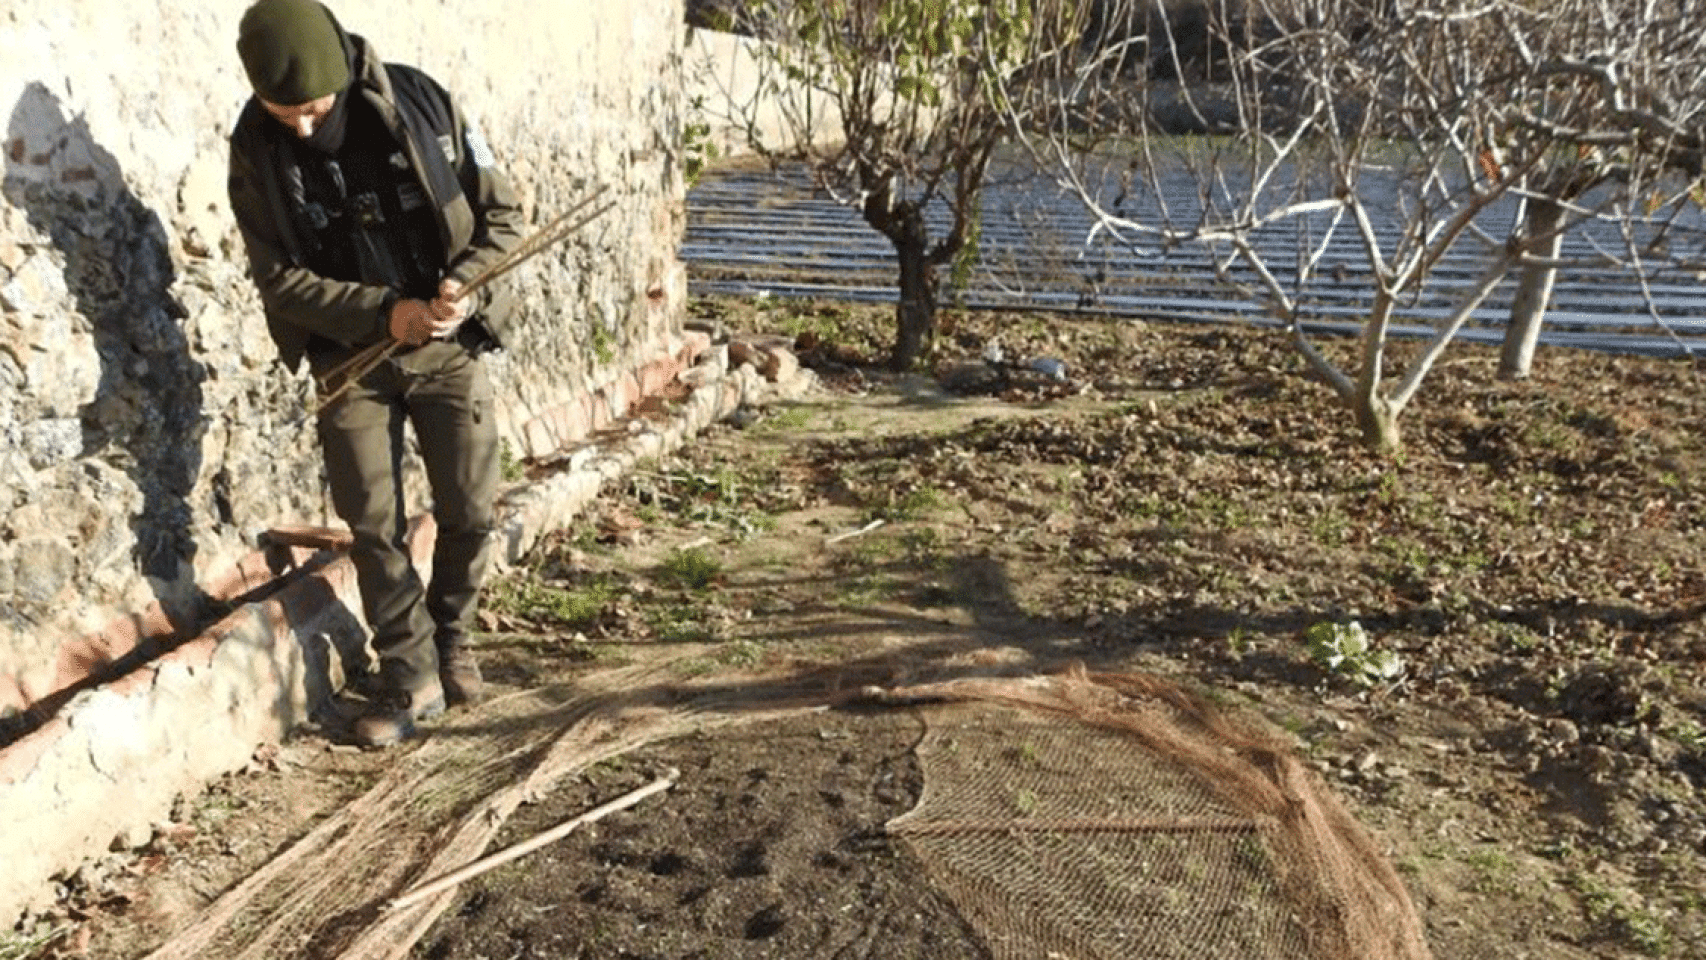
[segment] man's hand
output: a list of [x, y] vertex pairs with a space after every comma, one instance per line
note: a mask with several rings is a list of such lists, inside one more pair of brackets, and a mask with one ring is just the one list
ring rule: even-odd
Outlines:
[[457, 311], [451, 319], [444, 319], [435, 306], [441, 302], [436, 300], [430, 302], [416, 299], [404, 299], [396, 302], [392, 309], [389, 320], [389, 331], [392, 338], [405, 344], [417, 346], [434, 339], [443, 339], [453, 335], [462, 322], [461, 311]]
[[468, 316], [468, 302], [458, 298], [462, 290], [462, 284], [453, 279], [447, 278], [441, 281], [437, 298], [432, 301], [430, 306], [434, 316], [440, 323], [449, 325], [442, 335], [450, 335]]
[[447, 278], [441, 284], [438, 297], [431, 301], [404, 299], [395, 302], [389, 318], [389, 332], [394, 339], [409, 345], [420, 345], [434, 339], [445, 339], [452, 336], [467, 317], [468, 310], [466, 301], [454, 299], [462, 288], [458, 282]]

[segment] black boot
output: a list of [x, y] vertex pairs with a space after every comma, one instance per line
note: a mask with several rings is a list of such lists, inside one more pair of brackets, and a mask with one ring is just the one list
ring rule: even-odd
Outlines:
[[394, 686], [378, 691], [368, 704], [364, 713], [355, 722], [353, 730], [355, 742], [368, 748], [385, 748], [411, 737], [417, 732], [417, 721], [429, 719], [443, 713], [446, 708], [446, 693], [436, 678], [431, 678], [422, 686], [412, 689]]
[[438, 672], [445, 699], [450, 706], [471, 705], [479, 702], [485, 697], [485, 683], [476, 659], [471, 649], [463, 642], [440, 647]]

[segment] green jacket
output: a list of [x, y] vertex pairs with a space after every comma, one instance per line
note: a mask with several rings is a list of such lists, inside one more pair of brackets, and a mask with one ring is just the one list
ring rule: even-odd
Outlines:
[[[230, 137], [230, 202], [247, 250], [250, 275], [258, 288], [272, 335], [284, 365], [295, 371], [313, 334], [356, 349], [388, 338], [388, 315], [399, 294], [382, 285], [331, 280], [307, 269], [298, 210], [294, 209], [286, 184], [299, 175], [290, 143], [296, 135], [269, 115], [257, 99], [249, 99]], [[383, 64], [363, 37], [345, 34], [353, 52], [357, 90], [374, 107], [403, 146], [431, 202], [447, 256], [444, 276], [466, 283], [513, 249], [522, 240], [522, 216], [512, 188], [494, 166], [490, 153], [441, 86], [413, 67]], [[474, 304], [476, 317], [499, 347], [504, 344], [512, 307], [511, 298], [487, 286]]]

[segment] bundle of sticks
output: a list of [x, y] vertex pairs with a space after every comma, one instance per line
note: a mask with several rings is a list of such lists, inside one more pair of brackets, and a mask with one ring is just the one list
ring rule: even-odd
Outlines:
[[[575, 202], [570, 208], [524, 240], [502, 258], [471, 279], [450, 299], [454, 302], [462, 300], [544, 250], [562, 240], [603, 214], [614, 205], [614, 201], [605, 201], [586, 213], [581, 213], [603, 195], [606, 187], [600, 186]], [[363, 349], [319, 377], [320, 398], [313, 413], [319, 414], [341, 399], [354, 384], [404, 345], [401, 341], [387, 338]]]

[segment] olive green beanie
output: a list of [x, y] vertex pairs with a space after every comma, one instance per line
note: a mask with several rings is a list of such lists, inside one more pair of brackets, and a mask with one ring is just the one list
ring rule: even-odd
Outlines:
[[240, 24], [237, 48], [254, 91], [262, 100], [283, 106], [296, 106], [342, 91], [350, 81], [350, 69], [340, 31], [328, 9], [317, 0], [259, 0], [246, 11]]

